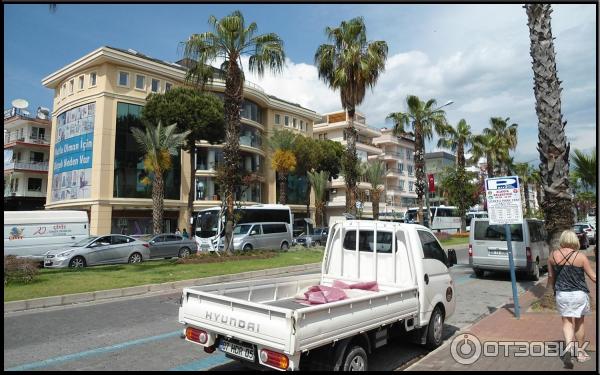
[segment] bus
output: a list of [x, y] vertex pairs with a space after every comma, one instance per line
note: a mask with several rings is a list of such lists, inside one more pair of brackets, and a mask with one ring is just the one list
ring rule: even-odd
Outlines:
[[[201, 251], [209, 250], [214, 251], [217, 240], [224, 236], [225, 220], [225, 209], [217, 206], [199, 211], [195, 216], [195, 237], [198, 247]], [[240, 214], [236, 224], [263, 222], [285, 222], [289, 227], [289, 232], [292, 233], [293, 227], [293, 215], [289, 206], [278, 204], [256, 204], [256, 205], [236, 207], [234, 210], [236, 217]]]
[[488, 214], [487, 211], [470, 211], [466, 213], [466, 231], [469, 232], [470, 230], [470, 225], [471, 219], [476, 218], [488, 218]]
[[[459, 232], [461, 225], [461, 219], [458, 215], [457, 207], [453, 206], [445, 206], [436, 206], [430, 207], [432, 221], [429, 228], [433, 230], [452, 232]], [[405, 214], [405, 223], [418, 223], [417, 218], [418, 208], [409, 208]], [[426, 207], [423, 207], [423, 214], [427, 219]]]

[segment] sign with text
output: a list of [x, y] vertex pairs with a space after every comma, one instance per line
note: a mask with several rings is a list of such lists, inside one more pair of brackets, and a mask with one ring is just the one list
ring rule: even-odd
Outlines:
[[519, 224], [523, 222], [522, 207], [519, 180], [517, 176], [506, 176], [495, 178], [486, 178], [485, 185], [487, 204], [487, 208], [490, 224]]

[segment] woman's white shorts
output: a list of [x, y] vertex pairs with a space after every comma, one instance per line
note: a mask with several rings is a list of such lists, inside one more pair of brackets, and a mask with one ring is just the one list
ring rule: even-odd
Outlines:
[[578, 318], [590, 312], [590, 303], [588, 294], [582, 291], [558, 291], [556, 294], [556, 306], [558, 311], [562, 317], [573, 317]]

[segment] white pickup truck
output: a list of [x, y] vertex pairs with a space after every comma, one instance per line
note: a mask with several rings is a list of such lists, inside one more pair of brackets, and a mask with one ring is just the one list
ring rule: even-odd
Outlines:
[[[419, 225], [372, 221], [351, 220], [338, 223], [332, 227], [327, 240], [320, 276], [308, 275], [184, 288], [179, 311], [179, 322], [185, 325], [182, 336], [188, 341], [204, 347], [204, 352], [211, 353], [218, 349], [251, 368], [264, 366], [279, 370], [367, 370], [369, 353], [386, 344], [393, 335], [409, 332], [417, 338], [419, 343], [433, 349], [442, 343], [443, 321], [455, 311], [455, 288], [448, 268], [457, 263], [454, 250], [445, 251], [429, 229]], [[349, 284], [377, 281], [379, 291], [362, 291], [343, 300], [315, 305], [302, 304], [297, 298], [308, 287], [318, 285], [332, 286], [335, 280]]]

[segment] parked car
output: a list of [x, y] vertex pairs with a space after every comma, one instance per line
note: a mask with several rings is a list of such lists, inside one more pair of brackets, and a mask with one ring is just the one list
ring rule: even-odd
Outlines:
[[[471, 229], [469, 240], [469, 262], [477, 277], [483, 277], [486, 270], [491, 271], [509, 271], [509, 259], [504, 225], [490, 225], [488, 219], [482, 218], [473, 218], [471, 222]], [[525, 219], [522, 224], [510, 224], [514, 264], [516, 270], [525, 273], [533, 280], [539, 280], [540, 269], [546, 267], [549, 254], [549, 248], [546, 241], [547, 235], [543, 220], [532, 219]]]
[[281, 222], [273, 222], [271, 223], [246, 223], [237, 225], [234, 229], [233, 233], [234, 237], [233, 240], [234, 250], [244, 250], [246, 251], [254, 249], [278, 249], [287, 250], [292, 243], [292, 235], [288, 224]]
[[311, 234], [302, 234], [295, 239], [295, 244], [307, 247], [316, 246], [320, 246], [325, 244], [327, 240], [328, 228], [315, 228]]
[[[252, 368], [256, 366], [279, 370], [368, 370], [373, 350], [389, 343], [395, 335], [408, 334], [419, 343], [430, 349], [438, 347], [444, 339], [444, 321], [453, 315], [456, 305], [456, 285], [452, 280], [449, 269], [456, 263], [456, 251], [443, 249], [430, 229], [423, 226], [364, 220], [351, 220], [334, 224], [326, 246], [322, 273], [253, 281], [238, 281], [183, 289], [178, 319], [184, 326], [184, 340], [204, 348], [205, 353], [224, 352], [227, 357], [243, 363]], [[304, 291], [320, 286], [336, 288], [342, 285], [355, 283], [356, 289], [345, 289], [341, 299], [308, 306], [297, 299], [305, 296]]]
[[152, 235], [148, 235], [141, 238], [144, 241], [148, 241], [150, 252], [150, 258], [166, 258], [177, 257], [182, 258], [187, 257], [194, 253], [197, 253], [198, 249], [196, 241], [191, 239], [185, 238], [182, 235], [165, 233], [166, 234]]
[[112, 234], [114, 235], [94, 236], [88, 237], [70, 246], [50, 251], [45, 254], [44, 263], [44, 267], [49, 268], [64, 268], [69, 267], [76, 268], [96, 265], [122, 263], [138, 263], [150, 259], [150, 252], [148, 243], [129, 236]]
[[580, 249], [587, 249], [589, 246], [589, 239], [587, 234], [583, 225], [577, 225], [577, 224], [573, 226], [574, 233], [575, 232], [576, 233], [580, 243]]
[[585, 232], [588, 239], [589, 244], [593, 245], [596, 244], [596, 231], [595, 227], [591, 224], [589, 223], [581, 222], [574, 224], [574, 225], [573, 229], [577, 232], [576, 228], [580, 228]]

